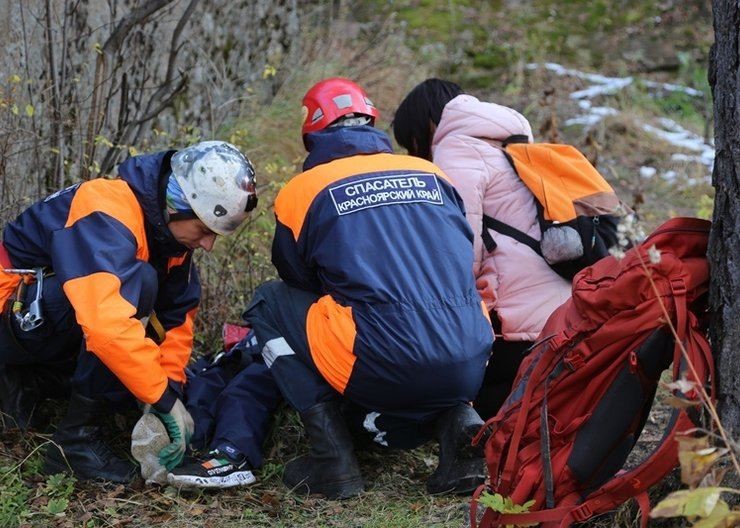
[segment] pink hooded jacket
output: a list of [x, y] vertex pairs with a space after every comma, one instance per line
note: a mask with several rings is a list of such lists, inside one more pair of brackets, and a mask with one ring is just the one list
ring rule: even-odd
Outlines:
[[518, 112], [503, 106], [482, 102], [470, 95], [459, 95], [445, 106], [432, 143], [433, 160], [453, 181], [465, 204], [467, 218], [474, 232], [474, 272], [478, 291], [489, 309], [494, 309], [502, 323], [503, 339], [510, 341], [535, 341], [551, 312], [570, 297], [571, 285], [550, 268], [546, 262], [530, 248], [505, 235], [489, 231], [498, 247], [492, 252], [487, 252], [481, 237], [483, 213], [516, 228], [539, 240], [541, 236], [534, 196], [514, 172], [502, 151], [501, 142], [512, 135], [522, 134], [532, 138], [531, 128], [527, 120]]

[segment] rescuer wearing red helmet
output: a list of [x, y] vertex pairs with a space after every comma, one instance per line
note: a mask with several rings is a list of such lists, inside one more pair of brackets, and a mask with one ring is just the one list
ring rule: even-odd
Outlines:
[[351, 126], [347, 119], [357, 119], [356, 124], [367, 124], [374, 125], [375, 120], [378, 116], [378, 111], [360, 86], [352, 81], [342, 78], [331, 78], [322, 81], [313, 86], [305, 95], [302, 102], [305, 113], [302, 134], [305, 142], [307, 134], [320, 131], [334, 124], [338, 119], [343, 118], [342, 122], [343, 126]]
[[472, 265], [472, 231], [465, 218], [461, 199], [442, 170], [424, 159], [393, 154], [388, 136], [373, 127], [379, 113], [362, 88], [348, 79], [334, 78], [318, 82], [303, 98], [303, 140], [308, 153], [303, 172], [289, 181], [275, 199], [276, 226], [271, 257], [281, 279], [258, 287], [244, 317], [254, 330], [262, 355], [286, 400], [299, 412], [311, 445], [309, 453], [286, 464], [282, 481], [296, 491], [322, 494], [330, 498], [345, 498], [361, 492], [364, 486], [353, 448], [353, 437], [389, 447], [412, 448], [435, 437], [440, 443], [439, 465], [426, 484], [430, 493], [470, 492], [485, 479], [482, 453], [468, 446], [483, 422], [469, 404], [479, 389], [494, 337], [470, 270]]

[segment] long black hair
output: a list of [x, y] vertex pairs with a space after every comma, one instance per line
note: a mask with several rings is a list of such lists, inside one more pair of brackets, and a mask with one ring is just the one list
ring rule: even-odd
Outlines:
[[451, 100], [463, 92], [460, 86], [453, 82], [432, 78], [424, 81], [416, 86], [404, 99], [396, 110], [392, 125], [395, 138], [400, 145], [408, 150], [409, 154], [426, 159], [431, 160], [432, 131], [430, 129], [431, 124], [438, 125], [445, 105]]

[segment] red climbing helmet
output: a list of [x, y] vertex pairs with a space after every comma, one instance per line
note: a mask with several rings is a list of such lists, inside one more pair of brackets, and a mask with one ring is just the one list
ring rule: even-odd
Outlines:
[[336, 77], [320, 81], [308, 90], [303, 99], [304, 122], [302, 128], [302, 135], [322, 130], [341, 117], [350, 114], [360, 114], [372, 117], [372, 124], [378, 116], [378, 111], [362, 88], [351, 80], [344, 78]]

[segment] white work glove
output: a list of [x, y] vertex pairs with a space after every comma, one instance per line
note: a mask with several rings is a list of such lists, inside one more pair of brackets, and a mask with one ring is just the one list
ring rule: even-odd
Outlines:
[[194, 432], [194, 424], [191, 416], [180, 399], [177, 399], [171, 410], [167, 413], [163, 413], [156, 411], [153, 412], [161, 420], [165, 427], [169, 436], [170, 444], [161, 449], [158, 455], [160, 463], [170, 471], [182, 463], [186, 450], [188, 444]]
[[167, 484], [167, 468], [160, 463], [159, 456], [160, 451], [170, 444], [170, 439], [162, 420], [147, 410], [134, 426], [131, 437], [131, 453], [140, 465], [142, 476], [147, 484]]

